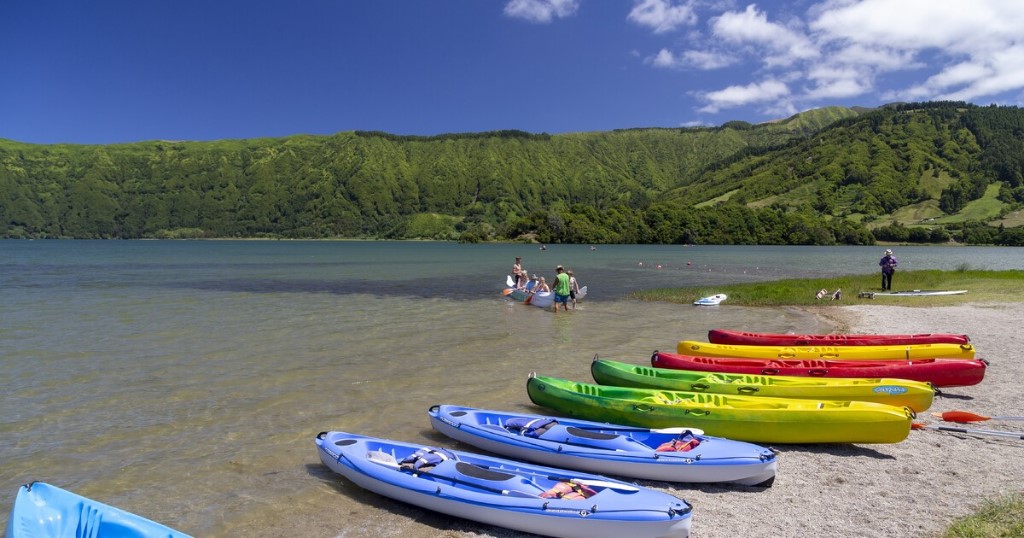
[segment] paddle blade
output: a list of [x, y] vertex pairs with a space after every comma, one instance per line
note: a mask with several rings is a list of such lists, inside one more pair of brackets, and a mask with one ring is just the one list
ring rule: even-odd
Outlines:
[[531, 303], [533, 296], [532, 294], [525, 299], [524, 304], [528, 305], [531, 304]]
[[506, 289], [502, 292], [504, 296], [506, 296], [510, 295], [513, 291], [512, 289]]
[[934, 416], [940, 417], [943, 421], [961, 423], [966, 423], [979, 422], [991, 420], [1024, 420], [1024, 417], [1004, 416], [985, 416], [964, 411], [950, 411], [941, 413], [933, 413]]
[[980, 422], [989, 420], [992, 418], [964, 411], [954, 411], [956, 410], [939, 413], [933, 413], [933, 415], [941, 418], [941, 420], [949, 422], [964, 423]]

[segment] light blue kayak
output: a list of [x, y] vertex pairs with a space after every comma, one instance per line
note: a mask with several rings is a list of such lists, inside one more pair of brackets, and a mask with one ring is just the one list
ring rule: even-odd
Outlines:
[[653, 480], [693, 483], [729, 483], [739, 485], [768, 487], [773, 483], [777, 468], [777, 455], [771, 450], [751, 443], [704, 435], [699, 429], [682, 427], [656, 430], [567, 418], [495, 411], [450, 405], [434, 405], [427, 411], [433, 428], [449, 437], [487, 451], [512, 458], [532, 461], [543, 464], [598, 473]]
[[6, 538], [191, 538], [190, 536], [140, 516], [81, 496], [43, 482], [34, 482], [20, 487], [6, 529]]
[[491, 525], [547, 536], [570, 538], [642, 538], [647, 537], [682, 538], [690, 535], [691, 508], [688, 503], [669, 494], [597, 475], [546, 467], [499, 458], [336, 431], [318, 433], [315, 441], [321, 461], [332, 470], [361, 487], [378, 494], [430, 510]]

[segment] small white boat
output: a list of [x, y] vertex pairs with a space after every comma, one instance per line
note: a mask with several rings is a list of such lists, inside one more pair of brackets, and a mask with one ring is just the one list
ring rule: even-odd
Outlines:
[[727, 294], [716, 294], [696, 300], [693, 304], [701, 306], [711, 306], [720, 304], [723, 301], [727, 299]]

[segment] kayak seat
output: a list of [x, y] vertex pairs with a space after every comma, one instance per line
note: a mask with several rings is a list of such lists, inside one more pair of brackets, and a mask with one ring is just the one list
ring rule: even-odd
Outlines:
[[397, 460], [393, 455], [380, 451], [371, 451], [367, 453], [367, 458], [369, 461], [390, 467], [398, 468], [399, 464]]
[[516, 477], [515, 475], [494, 471], [475, 465], [465, 462], [456, 462], [456, 470], [463, 475], [479, 479], [491, 481], [505, 481]]
[[566, 428], [566, 432], [577, 437], [600, 440], [611, 440], [620, 437], [618, 434], [610, 434], [585, 430], [570, 426]]

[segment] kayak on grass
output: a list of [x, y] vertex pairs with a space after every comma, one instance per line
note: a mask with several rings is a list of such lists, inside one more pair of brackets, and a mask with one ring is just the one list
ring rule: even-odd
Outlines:
[[695, 300], [693, 304], [700, 306], [711, 306], [718, 305], [728, 298], [726, 294], [716, 294], [709, 296], [705, 297]]

